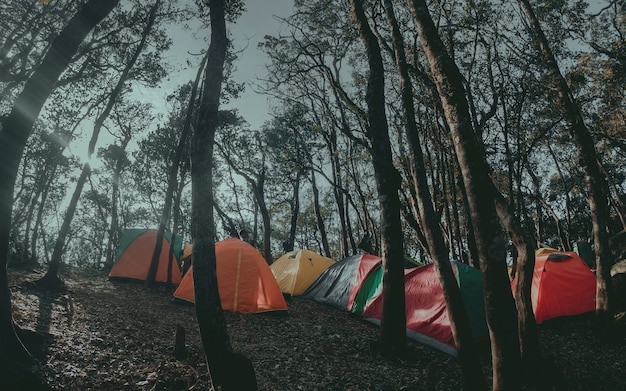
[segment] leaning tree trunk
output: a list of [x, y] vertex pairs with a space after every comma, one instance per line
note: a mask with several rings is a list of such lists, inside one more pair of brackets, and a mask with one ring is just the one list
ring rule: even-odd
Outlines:
[[429, 190], [427, 174], [424, 164], [424, 157], [418, 135], [418, 130], [415, 118], [413, 92], [407, 65], [403, 39], [396, 19], [391, 0], [384, 0], [386, 15], [392, 31], [392, 40], [395, 56], [396, 64], [400, 78], [400, 88], [405, 116], [405, 126], [407, 142], [409, 149], [410, 171], [414, 186], [418, 205], [417, 209], [422, 223], [422, 231], [425, 237], [431, 258], [434, 263], [443, 292], [454, 340], [459, 353], [459, 361], [464, 378], [464, 384], [468, 390], [487, 390], [487, 383], [483, 373], [477, 348], [471, 331], [469, 318], [461, 295], [461, 291], [449, 260], [449, 254], [440, 225], [440, 220], [434, 208], [432, 198]]
[[495, 206], [501, 222], [516, 249], [517, 259], [515, 267], [516, 283], [514, 299], [518, 313], [518, 324], [520, 355], [524, 379], [529, 384], [538, 386], [543, 379], [542, 373], [544, 369], [541, 363], [541, 359], [538, 335], [538, 330], [532, 306], [531, 292], [535, 261], [535, 251], [534, 240], [529, 238], [522, 229], [521, 224], [511, 210], [511, 206], [500, 192], [496, 189], [494, 184], [493, 189]]
[[380, 342], [383, 353], [390, 356], [402, 355], [406, 348], [406, 322], [403, 259], [404, 259], [403, 242], [403, 235], [400, 220], [400, 202], [398, 194], [401, 182], [400, 174], [394, 167], [385, 108], [384, 70], [382, 57], [376, 36], [372, 32], [363, 8], [362, 0], [351, 0], [353, 16], [358, 26], [361, 37], [367, 52], [369, 67], [369, 74], [366, 93], [366, 99], [368, 110], [368, 124], [367, 133], [371, 146], [371, 153], [380, 205], [380, 211], [383, 270], [383, 307], [380, 332]]
[[553, 98], [557, 107], [561, 112], [569, 128], [571, 135], [576, 139], [577, 143], [580, 164], [585, 174], [585, 183], [588, 193], [588, 200], [592, 218], [597, 281], [596, 296], [596, 321], [597, 333], [600, 338], [606, 340], [611, 336], [612, 314], [611, 310], [612, 292], [610, 269], [612, 264], [609, 243], [609, 234], [607, 230], [610, 217], [609, 198], [609, 190], [607, 182], [601, 167], [593, 138], [584, 122], [583, 116], [579, 106], [575, 100], [567, 82], [561, 73], [548, 41], [528, 0], [517, 0], [528, 19], [534, 38], [549, 74], [551, 83], [555, 94]]
[[517, 314], [507, 271], [504, 234], [500, 226], [494, 205], [494, 197], [492, 189], [484, 184], [491, 182], [489, 175], [490, 169], [473, 128], [471, 117], [461, 75], [456, 65], [447, 52], [446, 48], [437, 31], [424, 0], [407, 0], [415, 24], [418, 29], [421, 43], [437, 87], [446, 119], [449, 126], [457, 158], [461, 169], [484, 282], [486, 315], [490, 333], [494, 390], [516, 390], [520, 388], [518, 375], [519, 353], [517, 321]]
[[[146, 287], [151, 288], [155, 285], [155, 281], [158, 270], [159, 259], [161, 255], [165, 231], [169, 224], [175, 190], [177, 186], [177, 176], [184, 151], [190, 136], [192, 126], [193, 115], [197, 94], [198, 88], [207, 58], [208, 53], [203, 59], [197, 73], [190, 95], [189, 102], [185, 115], [185, 119], [180, 137], [170, 169], [168, 179], [168, 183], [166, 191], [164, 204], [161, 216], [154, 249], [147, 277], [145, 283]], [[171, 285], [171, 271], [172, 265], [168, 263], [167, 283]], [[173, 247], [176, 239], [172, 234], [170, 246], [170, 252], [174, 250]]]
[[6, 268], [9, 254], [9, 238], [14, 187], [20, 162], [27, 140], [31, 133], [33, 125], [62, 72], [67, 68], [82, 41], [92, 29], [96, 25], [109, 14], [114, 7], [118, 4], [119, 0], [89, 0], [72, 18], [51, 44], [50, 49], [25, 85], [23, 90], [17, 97], [10, 113], [2, 122], [0, 133], [0, 280], [0, 335], [3, 341], [0, 345], [0, 384], [10, 383], [24, 368], [32, 362], [32, 358], [17, 336], [13, 324], [8, 276]]
[[[64, 283], [58, 276], [58, 272], [61, 262], [67, 237], [69, 233], [71, 224], [85, 183], [91, 172], [90, 164], [87, 161], [84, 165], [65, 215], [54, 249], [47, 273], [35, 283], [40, 287], [48, 289], [64, 288]], [[147, 25], [144, 27], [141, 40], [119, 78], [117, 83], [110, 95], [106, 107], [98, 117], [95, 122], [91, 138], [88, 147], [88, 159], [90, 159], [95, 151], [95, 147], [101, 130], [105, 121], [110, 114], [124, 87], [130, 75], [130, 73], [146, 44], [148, 37], [156, 18], [156, 12], [160, 5], [161, 0], [157, 0], [151, 9]]]

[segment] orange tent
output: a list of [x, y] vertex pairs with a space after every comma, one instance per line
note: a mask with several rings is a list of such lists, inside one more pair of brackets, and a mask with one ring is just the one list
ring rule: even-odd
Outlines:
[[[223, 310], [228, 311], [246, 313], [255, 313], [271, 311], [287, 311], [287, 305], [279, 286], [267, 263], [260, 253], [251, 245], [237, 238], [228, 238], [215, 244], [216, 260], [216, 268], [219, 292]], [[174, 298], [194, 303], [193, 265], [184, 276], [180, 284], [174, 293]]]
[[[116, 262], [108, 274], [109, 278], [118, 279], [123, 279], [146, 280], [156, 243], [156, 239], [158, 231], [154, 229], [126, 229], [122, 236], [116, 257]], [[155, 281], [164, 283], [168, 283], [168, 263], [169, 265], [170, 283], [177, 284], [181, 282], [181, 275], [178, 263], [178, 259], [180, 255], [180, 238], [176, 238], [173, 252], [174, 256], [171, 263], [169, 257], [171, 238], [170, 233], [165, 233], [156, 276]]]
[[[575, 315], [595, 311], [596, 278], [594, 274], [580, 256], [574, 252], [549, 252], [536, 256], [531, 289], [531, 300], [537, 325], [548, 319], [564, 316]], [[517, 280], [514, 278], [511, 284], [514, 294]]]

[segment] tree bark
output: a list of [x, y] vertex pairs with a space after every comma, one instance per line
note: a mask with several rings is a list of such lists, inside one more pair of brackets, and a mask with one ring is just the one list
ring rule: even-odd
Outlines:
[[[66, 211], [62, 225], [57, 238], [47, 273], [41, 279], [36, 282], [38, 286], [47, 289], [51, 289], [64, 288], [64, 283], [58, 276], [58, 272], [62, 260], [62, 256], [65, 249], [65, 245], [72, 221], [85, 183], [91, 172], [89, 161], [83, 165], [82, 171], [77, 183], [69, 205]], [[131, 71], [144, 48], [148, 37], [156, 18], [156, 12], [160, 4], [161, 0], [157, 0], [150, 10], [148, 22], [143, 31], [141, 40], [119, 78], [117, 83], [110, 95], [106, 106], [102, 113], [96, 119], [90, 141], [88, 147], [88, 159], [91, 159], [95, 149], [99, 135], [105, 121], [109, 116], [127, 81]]]
[[108, 231], [108, 237], [105, 262], [103, 267], [104, 271], [108, 273], [113, 266], [115, 261], [114, 259], [116, 250], [119, 245], [120, 235], [118, 204], [121, 175], [125, 165], [126, 165], [126, 148], [130, 140], [130, 135], [127, 135], [122, 141], [115, 160], [112, 184], [111, 203], [111, 220]]
[[[216, 267], [215, 242], [215, 224], [213, 210], [214, 202], [212, 173], [214, 161], [213, 156], [215, 141], [215, 135], [218, 125], [218, 114], [228, 42], [225, 19], [225, 0], [209, 0], [211, 35], [207, 63], [205, 71], [203, 92], [198, 112], [196, 127], [192, 140], [192, 163], [191, 167], [192, 181], [192, 239], [194, 246], [192, 257], [196, 316], [211, 378], [215, 386], [222, 385], [224, 390], [231, 381], [236, 381], [237, 368], [229, 368], [236, 363], [225, 359], [233, 355], [219, 294]], [[243, 359], [249, 372], [252, 363]], [[253, 367], [251, 369], [252, 380], [256, 384]]]
[[400, 175], [394, 165], [389, 136], [385, 105], [384, 66], [380, 48], [376, 37], [371, 30], [363, 8], [362, 0], [351, 0], [353, 15], [366, 49], [369, 67], [369, 74], [366, 92], [366, 99], [368, 110], [368, 122], [367, 135], [371, 143], [370, 151], [372, 158], [380, 207], [380, 211], [383, 271], [383, 307], [380, 332], [380, 342], [384, 355], [395, 356], [404, 354], [406, 347], [406, 324], [403, 262], [404, 256], [403, 234], [400, 219], [400, 202], [398, 193], [401, 183]]
[[501, 222], [516, 249], [517, 257], [515, 274], [517, 278], [514, 298], [518, 314], [518, 327], [520, 356], [525, 382], [536, 386], [540, 384], [543, 378], [541, 374], [544, 368], [541, 364], [541, 358], [537, 326], [532, 306], [531, 292], [535, 261], [535, 247], [532, 239], [528, 238], [521, 227], [520, 223], [511, 210], [510, 205], [501, 193], [494, 186], [493, 190], [495, 206]]
[[297, 224], [300, 207], [300, 196], [299, 198], [300, 184], [301, 173], [299, 170], [296, 174], [296, 178], [293, 183], [293, 192], [291, 206], [291, 213], [290, 230], [288, 240], [288, 248], [286, 252], [293, 251], [295, 244], [295, 239], [297, 228]]
[[90, 31], [118, 4], [120, 0], [90, 0], [76, 13], [51, 44], [51, 48], [25, 85], [23, 91], [18, 95], [11, 111], [1, 124], [0, 137], [0, 305], [0, 332], [3, 342], [0, 346], [0, 382], [7, 384], [16, 377], [16, 372], [23, 370], [24, 366], [32, 362], [31, 357], [16, 335], [13, 324], [8, 276], [6, 269], [9, 251], [9, 234], [11, 226], [11, 211], [13, 203], [13, 193], [19, 165], [27, 140], [31, 133], [33, 125], [62, 72], [66, 69], [80, 44]]
[[443, 292], [454, 340], [459, 353], [459, 361], [464, 378], [464, 384], [468, 390], [487, 390], [487, 384], [481, 367], [480, 360], [471, 331], [469, 318], [464, 305], [460, 290], [449, 259], [449, 251], [446, 245], [440, 225], [440, 220], [434, 209], [432, 198], [429, 190], [427, 174], [424, 165], [424, 157], [418, 135], [418, 130], [415, 117], [413, 93], [404, 50], [404, 42], [396, 19], [391, 0], [384, 0], [384, 6], [388, 21], [391, 27], [394, 52], [396, 64], [400, 78], [400, 88], [405, 117], [405, 131], [409, 149], [410, 171], [414, 186], [418, 205], [417, 209], [422, 223], [422, 231], [426, 239], [431, 259], [434, 263]]
[[407, 0], [415, 24], [418, 29], [422, 47], [430, 65], [431, 72], [435, 81], [446, 119], [449, 126], [456, 154], [462, 174], [483, 277], [487, 322], [490, 332], [494, 390], [516, 390], [520, 387], [518, 375], [519, 353], [517, 321], [517, 314], [511, 290], [506, 264], [506, 257], [504, 236], [494, 206], [494, 197], [492, 189], [484, 184], [490, 183], [489, 168], [481, 146], [474, 131], [461, 75], [456, 65], [449, 55], [437, 31], [424, 0]]
[[316, 216], [317, 226], [320, 233], [320, 238], [325, 257], [332, 258], [329, 244], [325, 226], [323, 218], [321, 212], [321, 208], [319, 202], [319, 191], [317, 187], [315, 176], [315, 172], [313, 170], [311, 173], [311, 180], [313, 196], [315, 214]]
[[[197, 94], [198, 88], [207, 58], [206, 54], [198, 70], [190, 95], [189, 101], [182, 130], [169, 173], [164, 205], [161, 216], [154, 249], [147, 277], [145, 283], [146, 287], [151, 288], [155, 285], [155, 281], [158, 270], [159, 259], [162, 251], [163, 242], [165, 231], [170, 224], [170, 218], [175, 190], [177, 186], [177, 176], [185, 147], [188, 143], [192, 127], [193, 115]], [[168, 279], [167, 283], [171, 285], [171, 265], [168, 264]], [[172, 251], [176, 238], [172, 236], [170, 250]]]
[[612, 263], [609, 242], [608, 223], [610, 219], [609, 196], [609, 190], [607, 182], [601, 167], [593, 138], [584, 122], [583, 116], [579, 106], [575, 100], [567, 82], [561, 73], [548, 41], [528, 0], [517, 0], [528, 19], [532, 33], [550, 77], [554, 94], [553, 98], [557, 107], [561, 112], [568, 126], [570, 133], [577, 141], [578, 151], [580, 164], [585, 174], [585, 183], [588, 193], [588, 200], [592, 218], [597, 281], [596, 296], [596, 332], [600, 339], [607, 340], [611, 336], [612, 313], [611, 309], [612, 293], [610, 270]]

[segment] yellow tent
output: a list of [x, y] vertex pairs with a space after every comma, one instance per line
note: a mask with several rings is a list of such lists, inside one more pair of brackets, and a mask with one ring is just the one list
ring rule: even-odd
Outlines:
[[309, 250], [295, 250], [285, 254], [272, 263], [270, 267], [280, 287], [282, 292], [294, 296], [301, 295], [317, 278], [321, 273], [336, 261]]
[[538, 248], [535, 253], [536, 256], [541, 255], [548, 254], [552, 253], [559, 252], [559, 250], [553, 248], [545, 247], [543, 248]]
[[190, 257], [192, 254], [193, 249], [193, 245], [191, 244], [186, 244], [183, 249], [183, 253], [182, 254], [181, 259], [184, 259]]

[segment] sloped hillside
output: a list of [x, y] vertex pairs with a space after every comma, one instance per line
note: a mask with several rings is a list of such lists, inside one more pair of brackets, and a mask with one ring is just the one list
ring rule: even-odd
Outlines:
[[[37, 353], [42, 363], [38, 370], [55, 390], [207, 390], [209, 379], [200, 344], [193, 307], [170, 303], [172, 289], [148, 290], [139, 284], [110, 282], [101, 274], [72, 270], [62, 272], [69, 289], [65, 294], [54, 295], [38, 292], [28, 282], [37, 279], [40, 273], [10, 271], [15, 318], [21, 326], [50, 334], [47, 344]], [[376, 353], [378, 328], [353, 315], [308, 300], [295, 298], [289, 301], [289, 315], [283, 316], [268, 314], [226, 314], [229, 332], [234, 349], [248, 356], [254, 364], [260, 389], [281, 391], [304, 390], [390, 390], [461, 390], [460, 372], [454, 359], [442, 353], [410, 342], [407, 360], [386, 360]], [[540, 327], [543, 351], [556, 363], [552, 371], [560, 374], [563, 390], [626, 390], [624, 340], [613, 346], [600, 346], [592, 336], [591, 315], [547, 322]], [[188, 357], [177, 361], [172, 354], [176, 324], [185, 326]], [[487, 374], [490, 366], [488, 348], [484, 346], [483, 363]]]

